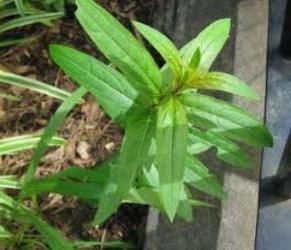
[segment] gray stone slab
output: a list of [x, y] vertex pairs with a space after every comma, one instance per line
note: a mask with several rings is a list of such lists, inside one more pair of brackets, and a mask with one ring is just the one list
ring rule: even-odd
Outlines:
[[[259, 118], [264, 119], [266, 84], [266, 63], [268, 16], [267, 0], [257, 1], [246, 0], [238, 4], [238, 15], [234, 70], [234, 74], [249, 82], [254, 89], [260, 94], [261, 99], [261, 103], [254, 103], [238, 98], [234, 98], [233, 102], [243, 106], [250, 111], [256, 113]], [[217, 249], [222, 250], [250, 250], [255, 248], [256, 221], [258, 204], [259, 172], [261, 164], [261, 151], [252, 149], [251, 154], [256, 169], [247, 175], [243, 173], [228, 171], [225, 172], [224, 183], [225, 189], [229, 194], [228, 198], [222, 204], [222, 219], [221, 219]]]
[[[286, 0], [274, 0], [270, 2], [270, 32], [269, 36], [268, 89], [266, 121], [274, 136], [274, 147], [271, 149], [266, 149], [263, 155], [262, 178], [273, 176], [277, 171], [291, 125], [290, 109], [291, 105], [291, 62], [282, 58], [278, 52], [281, 35], [281, 29], [283, 21], [284, 9]], [[271, 198], [266, 196], [264, 201], [262, 200], [259, 212], [259, 217], [257, 239], [257, 250], [289, 250], [291, 247], [291, 239], [290, 235], [291, 227], [290, 221], [291, 215], [291, 200], [289, 200], [269, 206], [264, 206]]]

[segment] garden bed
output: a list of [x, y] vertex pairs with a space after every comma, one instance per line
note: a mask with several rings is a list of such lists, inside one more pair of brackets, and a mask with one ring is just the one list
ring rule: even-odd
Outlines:
[[[44, 157], [40, 166], [37, 171], [37, 176], [47, 176], [73, 165], [77, 165], [85, 168], [96, 165], [109, 157], [118, 150], [122, 139], [122, 130], [107, 117], [96, 103], [94, 98], [88, 94], [85, 102], [74, 109], [67, 118], [58, 135], [68, 140], [66, 146], [58, 149], [50, 149]], [[74, 8], [70, 6], [67, 10], [67, 14], [65, 18], [59, 21], [52, 27], [46, 27], [42, 25], [34, 25], [8, 33], [11, 37], [21, 34], [27, 36], [38, 31], [43, 34], [38, 40], [30, 44], [21, 46], [13, 46], [0, 50], [0, 68], [7, 71], [43, 81], [72, 92], [77, 86], [55, 66], [48, 54], [48, 47], [50, 43], [67, 44], [90, 54], [99, 59], [105, 60], [87, 37], [73, 15]], [[142, 249], [147, 212], [147, 206], [123, 205], [116, 215], [112, 216], [101, 228], [95, 229], [88, 226], [94, 215], [95, 209], [73, 198], [65, 198], [57, 194], [41, 195], [39, 205], [45, 217], [50, 223], [58, 228], [70, 239], [95, 240], [99, 241], [120, 240], [133, 243], [137, 249]], [[34, 92], [15, 87], [0, 87], [8, 94], [20, 94], [23, 98], [21, 102], [11, 102], [0, 99], [0, 138], [25, 134], [36, 131], [45, 127], [49, 119], [56, 110], [60, 103], [54, 99]], [[129, 19], [137, 19], [146, 23], [151, 24], [157, 0], [147, 1], [108, 1], [97, 1], [106, 8], [125, 24], [130, 27]], [[32, 149], [12, 156], [0, 156], [0, 175], [23, 175], [32, 156]]]

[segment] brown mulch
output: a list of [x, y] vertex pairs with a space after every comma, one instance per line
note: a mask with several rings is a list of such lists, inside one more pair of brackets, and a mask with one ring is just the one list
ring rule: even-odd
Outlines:
[[[114, 152], [118, 150], [122, 139], [122, 132], [118, 125], [110, 120], [98, 105], [93, 97], [89, 95], [85, 98], [85, 103], [76, 106], [67, 118], [59, 132], [59, 136], [67, 139], [66, 147], [58, 148], [50, 148], [44, 158], [37, 172], [38, 176], [50, 175], [73, 165], [84, 167], [91, 167], [105, 160]], [[34, 25], [14, 32], [27, 36], [36, 32], [40, 32], [44, 35], [35, 42], [24, 46], [14, 46], [0, 51], [0, 68], [25, 76], [40, 80], [69, 91], [73, 91], [77, 87], [54, 64], [48, 56], [48, 44], [54, 43], [68, 44], [100, 59], [104, 60], [84, 33], [72, 15], [73, 9], [69, 9], [66, 18], [58, 22], [52, 27], [46, 27], [39, 25]], [[137, 250], [141, 248], [144, 236], [144, 231], [147, 212], [147, 207], [128, 205], [123, 205], [116, 215], [112, 216], [101, 228], [90, 228], [88, 224], [94, 215], [95, 209], [73, 198], [68, 198], [53, 194], [40, 196], [40, 206], [44, 215], [50, 223], [60, 229], [69, 239], [96, 240], [100, 241], [115, 240], [121, 240], [133, 242]], [[44, 128], [60, 103], [55, 99], [26, 90], [15, 87], [0, 86], [0, 91], [7, 93], [20, 95], [24, 98], [19, 102], [11, 102], [0, 98], [0, 138], [30, 133]], [[99, 0], [98, 2], [107, 8], [127, 26], [131, 28], [129, 19], [137, 19], [150, 24], [158, 0], [143, 1], [139, 0]], [[20, 177], [24, 174], [32, 155], [32, 149], [12, 156], [0, 156], [0, 174], [16, 174]]]

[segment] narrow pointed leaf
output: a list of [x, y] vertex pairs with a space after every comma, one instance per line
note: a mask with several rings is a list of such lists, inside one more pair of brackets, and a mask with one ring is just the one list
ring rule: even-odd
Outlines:
[[57, 45], [52, 45], [50, 48], [50, 53], [55, 62], [75, 81], [86, 89], [96, 97], [99, 103], [110, 117], [115, 120], [120, 122], [124, 121], [124, 116], [133, 106], [136, 99], [138, 98], [137, 93], [120, 73], [114, 69], [98, 61], [92, 57], [68, 47]]
[[201, 53], [199, 47], [198, 47], [192, 57], [190, 61], [190, 64], [189, 65], [192, 70], [196, 71], [199, 66], [201, 59]]
[[26, 184], [24, 188], [22, 193], [22, 197], [26, 197], [43, 193], [57, 193], [65, 196], [72, 197], [76, 197], [83, 200], [95, 200], [95, 201], [99, 200], [101, 194], [103, 189], [104, 185], [97, 184], [96, 182], [81, 182], [70, 180], [63, 180], [56, 178], [41, 178], [38, 180], [34, 180]]
[[50, 85], [36, 80], [10, 73], [0, 70], [0, 84], [5, 83], [10, 85], [24, 88], [32, 90], [49, 96], [57, 98], [61, 100], [65, 100], [66, 98], [70, 96], [70, 93], [64, 90], [55, 87]]
[[[5, 138], [0, 140], [0, 156], [3, 155], [8, 155], [12, 154], [25, 150], [35, 148], [40, 139], [41, 134], [29, 134], [31, 135], [17, 136], [12, 137], [8, 138]], [[52, 137], [50, 141], [48, 142], [48, 146], [63, 146], [65, 142], [65, 140], [61, 138], [57, 137]]]
[[57, 13], [51, 13], [35, 14], [27, 16], [25, 16], [13, 19], [4, 23], [0, 25], [0, 33], [2, 33], [12, 29], [28, 25], [32, 24], [45, 22], [56, 19], [61, 18], [64, 14], [60, 12], [55, 12]]
[[86, 249], [94, 247], [100, 247], [108, 249], [112, 248], [115, 249], [134, 249], [135, 247], [131, 244], [126, 242], [120, 241], [108, 241], [104, 242], [92, 241], [78, 241], [73, 243], [76, 248], [79, 249]]
[[157, 128], [157, 167], [159, 172], [160, 182], [160, 197], [166, 212], [170, 219], [173, 220], [178, 207], [180, 194], [183, 185], [184, 167], [184, 162], [187, 145], [187, 134], [188, 130], [186, 113], [182, 105], [177, 100], [170, 99], [168, 102], [159, 108]]
[[41, 35], [37, 34], [39, 35], [32, 35], [28, 37], [21, 38], [11, 39], [0, 40], [0, 48], [2, 47], [13, 46], [11, 45], [22, 44], [26, 44], [31, 43], [38, 39]]
[[216, 125], [218, 129], [216, 130], [227, 136], [231, 138], [251, 145], [260, 147], [267, 146], [271, 146], [273, 142], [272, 137], [267, 128], [259, 121], [250, 114], [239, 107], [228, 103], [224, 101], [216, 99], [216, 98], [196, 93], [184, 93], [180, 98], [181, 102], [185, 105], [191, 108], [193, 113], [198, 117], [205, 119], [212, 123]]
[[150, 43], [161, 55], [174, 73], [176, 77], [176, 78], [180, 79], [182, 72], [182, 59], [176, 47], [172, 42], [171, 40], [161, 33], [155, 29], [151, 27], [141, 23], [137, 22], [133, 22], [138, 31], [147, 39]]
[[127, 128], [125, 136], [119, 157], [117, 166], [112, 169], [111, 176], [102, 196], [100, 201], [100, 205], [93, 223], [96, 224], [101, 224], [114, 212], [115, 212], [122, 200], [127, 196], [138, 173], [143, 167], [147, 168], [152, 164], [148, 156], [155, 130], [155, 114], [151, 113], [142, 117], [138, 117], [134, 122], [130, 122]]
[[142, 93], [147, 93], [148, 97], [153, 98], [152, 95], [155, 95], [159, 93], [161, 82], [160, 72], [158, 67], [151, 56], [125, 27], [124, 27], [112, 16], [104, 9], [92, 0], [76, 0], [78, 8], [76, 15], [80, 23], [95, 44], [112, 63], [123, 72], [126, 77], [137, 90]]
[[50, 142], [52, 137], [54, 136], [64, 120], [67, 115], [81, 99], [87, 92], [87, 90], [81, 87], [78, 89], [69, 97], [61, 104], [55, 113], [50, 120], [42, 136], [40, 141], [38, 142], [37, 147], [32, 157], [32, 159], [26, 174], [25, 183], [26, 183], [32, 180], [37, 167]]
[[217, 148], [217, 157], [223, 161], [224, 161], [232, 165], [232, 166], [244, 168], [248, 168], [251, 166], [251, 162], [249, 158], [246, 153], [242, 151], [239, 147], [232, 142], [221, 135], [212, 131], [202, 132], [198, 129], [194, 128], [190, 128], [190, 135], [193, 141], [204, 143], [206, 143]]
[[202, 192], [206, 193], [220, 199], [225, 198], [226, 195], [221, 184], [217, 178], [209, 172], [208, 168], [201, 162], [193, 156], [188, 155], [186, 159], [185, 166], [186, 164], [185, 178], [185, 182], [192, 186], [192, 187], [196, 188]]
[[183, 57], [184, 62], [189, 65], [194, 54], [199, 47], [201, 54], [201, 58], [198, 69], [201, 71], [208, 71], [210, 67], [216, 58], [223, 47], [229, 36], [230, 28], [230, 18], [222, 19], [216, 21], [211, 24], [201, 32], [198, 36], [183, 47], [180, 51]]
[[211, 72], [207, 73], [199, 72], [195, 72], [188, 81], [187, 86], [188, 87], [196, 89], [201, 89], [218, 90], [228, 92], [237, 95], [245, 97], [250, 99], [257, 100], [259, 99], [255, 91], [250, 88], [247, 83], [232, 75], [226, 73], [218, 72]]
[[[191, 205], [188, 200], [188, 195], [186, 191], [187, 188], [184, 186], [182, 189], [180, 197], [180, 202], [177, 211], [177, 216], [182, 219], [183, 219], [188, 222], [191, 222], [193, 219], [193, 210]], [[189, 196], [191, 197], [190, 194]]]

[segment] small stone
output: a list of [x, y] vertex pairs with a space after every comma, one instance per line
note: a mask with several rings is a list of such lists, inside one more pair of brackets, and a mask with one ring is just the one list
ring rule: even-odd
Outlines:
[[80, 141], [78, 144], [77, 148], [76, 149], [77, 154], [79, 155], [81, 159], [86, 160], [88, 160], [90, 158], [90, 154], [89, 153], [91, 148], [90, 144], [85, 141]]
[[115, 147], [115, 143], [114, 142], [110, 142], [106, 144], [105, 147], [109, 152], [112, 152], [113, 151]]

